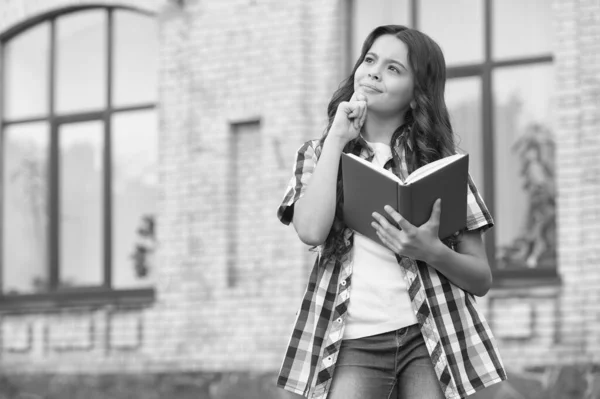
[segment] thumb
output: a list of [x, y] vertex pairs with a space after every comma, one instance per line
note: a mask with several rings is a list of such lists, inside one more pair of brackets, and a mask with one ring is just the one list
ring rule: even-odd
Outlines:
[[432, 211], [429, 219], [427, 223], [435, 225], [439, 228], [441, 212], [441, 200], [439, 197], [434, 203]]

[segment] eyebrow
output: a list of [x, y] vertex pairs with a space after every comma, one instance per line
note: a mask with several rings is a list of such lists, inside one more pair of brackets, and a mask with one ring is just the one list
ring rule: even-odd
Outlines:
[[[384, 61], [389, 62], [396, 63], [407, 71], [408, 71], [408, 69], [403, 63], [399, 61], [394, 59], [388, 58], [389, 59], [384, 59]], [[376, 57], [376, 58], [380, 58], [378, 55], [372, 52], [369, 52], [365, 55], [370, 55]]]

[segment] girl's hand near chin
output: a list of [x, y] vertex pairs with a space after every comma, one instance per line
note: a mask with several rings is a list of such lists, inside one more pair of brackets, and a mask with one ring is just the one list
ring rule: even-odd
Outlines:
[[367, 111], [367, 97], [362, 93], [354, 92], [350, 100], [342, 102], [339, 105], [330, 130], [329, 135], [340, 139], [344, 144], [358, 137], [366, 119]]

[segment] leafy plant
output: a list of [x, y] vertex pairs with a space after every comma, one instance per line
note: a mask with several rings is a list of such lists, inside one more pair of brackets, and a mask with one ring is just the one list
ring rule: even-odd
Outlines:
[[134, 251], [131, 257], [133, 260], [135, 272], [137, 277], [142, 278], [148, 276], [150, 269], [150, 264], [151, 258], [156, 249], [155, 224], [155, 219], [154, 215], [142, 215], [140, 226], [137, 231], [138, 239], [134, 247]]
[[523, 188], [528, 197], [527, 211], [521, 233], [515, 238], [511, 244], [501, 249], [499, 259], [503, 265], [518, 265], [530, 268], [538, 267], [544, 264], [554, 264], [556, 253], [556, 202], [554, 140], [551, 131], [543, 125], [534, 123], [528, 126], [525, 132], [513, 145], [513, 150], [518, 157], [521, 164], [520, 175], [523, 180]]

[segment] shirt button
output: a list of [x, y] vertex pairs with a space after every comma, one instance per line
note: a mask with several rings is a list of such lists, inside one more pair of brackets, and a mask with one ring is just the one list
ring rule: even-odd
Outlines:
[[342, 323], [342, 318], [341, 317], [336, 320], [338, 324], [339, 323]]
[[343, 280], [341, 283], [342, 286], [346, 286], [346, 280]]

